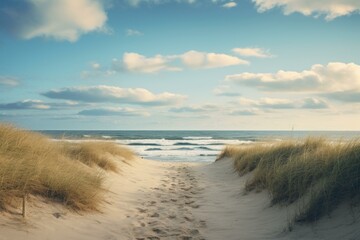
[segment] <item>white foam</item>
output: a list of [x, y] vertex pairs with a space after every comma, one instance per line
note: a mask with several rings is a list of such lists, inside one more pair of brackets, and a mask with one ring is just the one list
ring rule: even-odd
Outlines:
[[212, 137], [208, 136], [200, 136], [202, 137], [194, 136], [190, 136], [186, 137], [183, 137], [183, 139], [188, 140], [197, 140], [208, 139], [212, 139]]
[[[242, 145], [254, 143], [251, 141], [245, 141], [233, 139], [224, 139], [200, 138], [198, 139], [178, 140], [156, 139], [113, 139], [112, 141], [118, 144], [125, 145], [134, 151], [135, 153], [144, 158], [163, 161], [173, 161], [196, 162], [212, 162], [225, 146], [231, 144]], [[55, 141], [63, 141], [76, 143], [94, 141], [105, 141], [112, 138], [109, 136], [102, 136], [103, 140], [99, 139], [80, 139], [82, 140], [74, 139], [52, 139]], [[147, 150], [150, 149], [154, 149], [157, 148], [160, 150]], [[131, 145], [133, 144], [140, 144], [138, 145]]]
[[136, 153], [142, 157], [150, 159], [165, 161], [185, 161], [198, 162], [198, 161], [205, 162], [203, 161], [209, 162], [214, 161], [225, 145], [232, 144], [250, 144], [254, 142], [250, 141], [244, 141], [233, 139], [221, 139], [203, 138], [197, 140], [193, 139], [185, 140], [149, 139], [135, 139], [115, 140], [118, 144], [128, 145], [129, 148], [133, 149]]
[[112, 137], [110, 136], [103, 135], [102, 138], [107, 139], [112, 139]]

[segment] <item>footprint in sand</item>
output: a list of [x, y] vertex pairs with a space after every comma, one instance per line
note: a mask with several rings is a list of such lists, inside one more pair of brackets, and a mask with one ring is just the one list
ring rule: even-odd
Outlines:
[[59, 218], [63, 215], [61, 213], [55, 212], [57, 213], [53, 213], [53, 215], [55, 218]]
[[167, 233], [163, 230], [158, 228], [153, 228], [152, 231], [160, 235], [163, 235]]
[[147, 211], [147, 209], [137, 208], [137, 210], [141, 213], [146, 213]]
[[149, 216], [153, 218], [158, 218], [160, 215], [158, 213], [154, 213]]
[[148, 206], [152, 206], [156, 205], [157, 202], [155, 201], [151, 201], [147, 203]]
[[203, 220], [199, 221], [199, 223], [200, 227], [205, 228], [207, 225], [205, 220]]
[[184, 240], [192, 240], [192, 237], [190, 236], [183, 236], [179, 239]]
[[152, 237], [148, 237], [145, 239], [152, 240], [160, 240], [160, 238], [155, 236], [150, 236]]
[[158, 223], [157, 221], [151, 221], [147, 223], [149, 224], [147, 225], [154, 225]]
[[[201, 198], [197, 195], [199, 192], [199, 187], [196, 177], [192, 175], [192, 171], [186, 167], [174, 167], [172, 171], [168, 171], [161, 181], [158, 186], [154, 187], [150, 193], [147, 200], [143, 200], [143, 207], [137, 209], [141, 214], [135, 217], [137, 221], [136, 228], [137, 232], [135, 235], [139, 240], [164, 239], [170, 239], [185, 240], [189, 239], [194, 240], [199, 240], [203, 239], [199, 230], [206, 227], [206, 222], [202, 220], [200, 221], [193, 216], [191, 208], [199, 208], [200, 206], [196, 204], [196, 199]], [[143, 216], [143, 220], [139, 219]]]
[[193, 235], [198, 235], [200, 233], [199, 230], [195, 229], [193, 229], [189, 232]]

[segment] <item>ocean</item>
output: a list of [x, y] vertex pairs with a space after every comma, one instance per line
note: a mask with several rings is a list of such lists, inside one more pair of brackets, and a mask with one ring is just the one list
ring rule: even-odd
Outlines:
[[54, 139], [63, 139], [69, 141], [76, 141], [103, 140], [113, 141], [119, 144], [125, 145], [133, 150], [141, 157], [148, 159], [163, 161], [198, 162], [213, 162], [226, 144], [233, 144], [246, 145], [258, 142], [280, 141], [291, 138], [299, 139], [310, 136], [325, 137], [335, 140], [342, 140], [355, 139], [360, 137], [360, 131], [99, 131], [91, 131], [49, 130], [40, 132]]

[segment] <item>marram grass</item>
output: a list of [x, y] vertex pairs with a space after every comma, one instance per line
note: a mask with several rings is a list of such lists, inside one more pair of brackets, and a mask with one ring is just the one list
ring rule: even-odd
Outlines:
[[70, 158], [75, 159], [89, 166], [97, 166], [103, 169], [116, 172], [119, 170], [116, 163], [113, 159], [113, 157], [120, 157], [124, 160], [129, 160], [134, 157], [134, 153], [130, 150], [126, 148], [122, 147], [111, 142], [83, 142], [76, 144], [68, 144], [64, 145], [64, 149], [67, 154]]
[[[31, 194], [41, 196], [62, 203], [68, 207], [75, 210], [94, 210], [98, 208], [102, 201], [103, 195], [103, 169], [108, 170], [117, 171], [116, 158], [124, 159], [129, 159], [133, 157], [132, 152], [115, 144], [98, 142], [81, 144], [71, 143], [55, 142], [40, 134], [18, 129], [9, 125], [0, 124], [0, 209], [6, 209], [17, 198], [27, 194]], [[93, 168], [89, 166], [97, 166], [99, 167]]]
[[360, 141], [337, 142], [335, 143], [322, 138], [309, 138], [302, 141], [287, 141], [270, 144], [258, 144], [253, 146], [241, 147], [227, 146], [218, 158], [229, 157], [234, 158], [234, 166], [241, 176], [252, 171], [252, 174], [246, 183], [245, 190], [248, 191], [266, 189], [270, 192], [272, 204], [290, 204], [301, 199], [305, 202], [299, 213], [295, 218], [296, 221], [314, 221], [318, 219], [323, 215], [328, 214], [344, 201], [353, 201], [359, 204], [360, 192]]

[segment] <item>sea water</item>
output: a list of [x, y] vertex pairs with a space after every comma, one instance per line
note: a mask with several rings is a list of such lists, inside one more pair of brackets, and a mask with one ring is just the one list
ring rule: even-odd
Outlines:
[[293, 138], [297, 139], [309, 136], [325, 137], [336, 140], [341, 139], [346, 140], [360, 137], [360, 132], [352, 131], [292, 131], [71, 131], [67, 130], [61, 131], [40, 131], [43, 133], [55, 139], [62, 139], [70, 141], [78, 141], [101, 140], [113, 141], [118, 144], [125, 145], [133, 150], [141, 157], [148, 159], [163, 161], [202, 162], [213, 162], [224, 147], [229, 144], [246, 145], [252, 144], [256, 142], [262, 142], [281, 141]]

